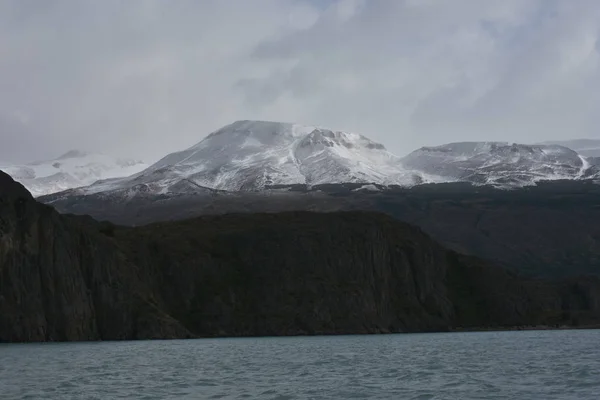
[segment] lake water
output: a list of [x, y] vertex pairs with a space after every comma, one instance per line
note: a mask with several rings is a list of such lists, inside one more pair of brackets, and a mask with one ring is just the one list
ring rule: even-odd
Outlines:
[[350, 336], [227, 339], [95, 343], [0, 345], [0, 399], [310, 399], [600, 399], [600, 330], [568, 331], [537, 331]]

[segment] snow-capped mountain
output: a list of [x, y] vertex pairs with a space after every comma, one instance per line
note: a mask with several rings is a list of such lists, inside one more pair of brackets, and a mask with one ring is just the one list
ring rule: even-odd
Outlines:
[[148, 165], [140, 161], [121, 159], [102, 154], [92, 154], [76, 150], [72, 150], [53, 160], [35, 162], [23, 165], [0, 165], [0, 169], [10, 175], [17, 181], [21, 183], [36, 197], [58, 192], [73, 188], [90, 185], [98, 180], [103, 179], [127, 176], [145, 169]]
[[309, 186], [327, 183], [367, 183], [411, 185], [425, 179], [403, 168], [398, 157], [388, 152], [384, 146], [358, 134], [336, 131], [317, 127], [266, 121], [237, 121], [212, 133], [199, 143], [185, 150], [168, 155], [142, 172], [126, 178], [103, 181], [79, 190], [78, 194], [88, 194], [116, 191], [133, 195], [139, 192], [154, 194], [196, 192], [205, 188], [228, 191], [260, 190], [270, 186], [279, 185], [305, 184]]
[[587, 158], [566, 147], [557, 145], [534, 145], [512, 144], [500, 142], [461, 142], [432, 147], [424, 147], [413, 152], [402, 159], [402, 164], [407, 168], [437, 176], [448, 181], [471, 182], [475, 184], [489, 184], [501, 187], [509, 187], [529, 185], [541, 180], [578, 179], [595, 178], [599, 171]]
[[568, 148], [557, 145], [528, 145], [497, 142], [474, 142], [454, 143], [433, 147], [423, 147], [402, 158], [396, 156], [387, 151], [384, 146], [358, 134], [331, 130], [319, 127], [264, 121], [237, 121], [210, 134], [194, 146], [168, 155], [146, 169], [127, 177], [98, 180], [94, 184], [49, 196], [45, 201], [88, 196], [125, 200], [141, 196], [168, 196], [184, 194], [212, 194], [219, 192], [260, 191], [269, 188], [301, 184], [311, 187], [323, 184], [351, 183], [364, 184], [412, 186], [424, 183], [459, 182], [470, 182], [474, 184], [489, 184], [501, 187], [516, 187], [534, 184], [541, 180], [596, 178], [600, 176], [598, 167], [592, 158], [587, 158]]

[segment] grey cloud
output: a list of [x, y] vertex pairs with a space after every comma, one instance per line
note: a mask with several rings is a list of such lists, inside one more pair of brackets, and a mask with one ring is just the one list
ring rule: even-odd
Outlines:
[[[464, 0], [451, 2], [433, 1], [391, 1], [367, 2], [364, 10], [348, 21], [340, 23], [323, 18], [311, 29], [260, 46], [254, 56], [267, 60], [296, 59], [296, 67], [312, 73], [314, 92], [309, 95], [305, 92], [296, 102], [317, 104], [311, 116], [321, 123], [335, 126], [350, 125], [372, 135], [400, 152], [422, 145], [458, 140], [490, 140], [535, 141], [547, 138], [598, 137], [598, 122], [594, 108], [598, 101], [598, 55], [594, 48], [600, 25], [600, 3], [593, 1], [528, 1], [485, 2]], [[335, 79], [342, 75], [355, 76], [358, 83], [353, 90]], [[289, 85], [280, 85], [280, 91], [286, 91]]]
[[0, 2], [0, 161], [25, 161], [56, 156], [73, 147], [153, 160], [167, 153], [196, 143], [211, 131], [237, 119], [270, 119], [321, 125], [364, 133], [400, 154], [419, 146], [458, 140], [538, 140], [598, 136], [600, 84], [598, 40], [600, 29], [600, 4], [595, 0], [516, 0], [494, 1], [468, 0], [252, 0], [179, 0], [175, 2], [160, 0], [55, 0], [51, 1], [7, 0]]
[[[24, 131], [3, 130], [0, 160], [26, 159], [55, 156], [72, 147], [152, 159], [200, 140], [204, 135], [244, 113], [235, 93], [235, 82], [245, 76], [250, 67], [247, 62], [249, 51], [258, 43], [285, 28], [286, 20], [281, 18], [295, 8], [291, 1], [267, 0], [240, 2], [233, 0], [179, 1], [169, 2], [156, 0], [124, 1], [43, 1], [2, 1], [0, 20], [0, 112], [10, 114], [20, 110], [31, 118]], [[25, 159], [15, 154], [31, 154]]]

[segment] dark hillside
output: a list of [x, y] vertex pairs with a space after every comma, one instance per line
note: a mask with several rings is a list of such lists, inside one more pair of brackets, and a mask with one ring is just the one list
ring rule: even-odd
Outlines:
[[176, 222], [158, 223], [136, 228], [121, 227], [95, 221], [88, 217], [61, 216], [51, 208], [38, 203], [18, 184], [0, 172], [0, 341], [27, 341], [170, 338], [209, 336], [324, 334], [426, 331], [443, 331], [459, 327], [490, 328], [564, 324], [582, 326], [600, 322], [600, 284], [597, 279], [579, 278], [564, 282], [525, 279], [480, 260], [446, 250], [419, 229], [380, 214], [368, 212], [248, 214], [203, 217]]

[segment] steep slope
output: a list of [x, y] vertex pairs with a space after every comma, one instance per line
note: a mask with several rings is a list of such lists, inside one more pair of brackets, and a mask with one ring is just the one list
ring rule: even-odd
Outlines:
[[35, 197], [62, 191], [73, 188], [89, 185], [100, 179], [128, 176], [144, 169], [148, 166], [140, 161], [118, 159], [102, 154], [93, 154], [72, 150], [57, 158], [52, 160], [35, 162], [23, 165], [0, 165], [0, 169], [7, 173], [26, 187]]
[[424, 147], [413, 152], [402, 159], [402, 163], [406, 168], [441, 177], [447, 182], [470, 182], [476, 184], [486, 184], [502, 187], [515, 187], [533, 184], [543, 180], [578, 179], [597, 178], [600, 174], [600, 170], [595, 166], [590, 164], [587, 159], [571, 149], [556, 145], [533, 145], [511, 144], [499, 142], [461, 142], [432, 147]]
[[233, 215], [154, 225], [133, 229], [98, 223], [88, 218], [61, 216], [50, 208], [39, 204], [19, 185], [0, 172], [0, 341], [26, 341], [168, 338], [200, 336], [360, 333], [447, 330], [456, 327], [495, 327], [544, 324], [590, 324], [600, 321], [599, 281], [591, 279], [555, 283], [525, 280], [472, 258], [447, 251], [416, 228], [373, 213]]

